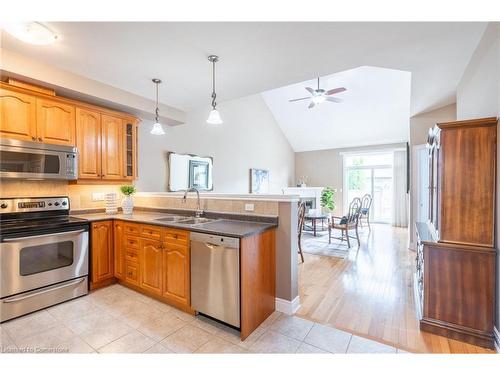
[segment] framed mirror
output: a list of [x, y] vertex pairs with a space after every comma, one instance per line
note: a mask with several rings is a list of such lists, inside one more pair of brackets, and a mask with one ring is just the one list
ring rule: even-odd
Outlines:
[[173, 152], [167, 152], [168, 169], [167, 173], [168, 177], [168, 191], [183, 191], [189, 188], [195, 188], [201, 191], [209, 191], [213, 190], [212, 170], [213, 170], [213, 157], [203, 157], [191, 154], [180, 154]]

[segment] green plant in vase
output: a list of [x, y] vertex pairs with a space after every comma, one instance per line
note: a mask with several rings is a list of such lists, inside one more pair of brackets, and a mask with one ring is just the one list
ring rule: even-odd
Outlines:
[[122, 203], [122, 208], [123, 214], [129, 215], [132, 214], [134, 205], [133, 201], [132, 196], [137, 190], [134, 185], [122, 185], [121, 187], [120, 185], [120, 190], [125, 197], [123, 198]]
[[320, 201], [321, 207], [325, 208], [326, 209], [330, 212], [334, 210], [335, 210], [336, 206], [335, 204], [334, 197], [336, 190], [329, 187], [325, 187], [322, 192]]

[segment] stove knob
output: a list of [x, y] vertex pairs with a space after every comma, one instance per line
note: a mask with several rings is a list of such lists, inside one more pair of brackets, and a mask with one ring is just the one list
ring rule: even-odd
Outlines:
[[9, 206], [5, 203], [2, 203], [0, 206], [1, 209], [5, 209]]
[[52, 206], [52, 203], [50, 202], [49, 201], [48, 206]]
[[54, 204], [55, 206], [59, 206], [61, 204], [59, 202], [55, 202]]
[[66, 206], [67, 204], [66, 200], [65, 202], [64, 200], [62, 203], [63, 206]]

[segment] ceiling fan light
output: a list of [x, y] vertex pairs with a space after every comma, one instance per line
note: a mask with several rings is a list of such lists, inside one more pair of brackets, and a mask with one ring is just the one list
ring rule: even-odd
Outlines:
[[5, 31], [14, 37], [26, 43], [37, 45], [47, 45], [53, 43], [58, 39], [58, 35], [57, 35], [45, 25], [41, 23], [37, 22], [19, 22], [17, 23], [7, 23], [1, 26]]
[[217, 109], [213, 109], [210, 113], [208, 117], [206, 122], [209, 124], [218, 125], [223, 123], [223, 121]]
[[150, 132], [150, 134], [155, 135], [164, 135], [165, 133], [165, 132], [161, 124], [157, 122], [155, 122]]
[[318, 105], [324, 102], [326, 99], [323, 95], [319, 95], [317, 96], [313, 96], [312, 98], [312, 102], [317, 105]]

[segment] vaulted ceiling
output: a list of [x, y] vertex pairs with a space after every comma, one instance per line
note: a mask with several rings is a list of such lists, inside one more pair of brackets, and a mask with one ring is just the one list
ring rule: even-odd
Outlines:
[[290, 99], [310, 96], [304, 87], [318, 87], [315, 79], [267, 91], [261, 94], [283, 132], [296, 152], [323, 149], [404, 142], [408, 140], [410, 105], [411, 73], [396, 70], [365, 66], [323, 77], [320, 81], [320, 87], [326, 90], [344, 86], [346, 91], [332, 96], [343, 101], [339, 103], [325, 102], [308, 109], [310, 100], [289, 102]]
[[454, 99], [456, 86], [467, 63], [487, 24], [470, 22], [458, 23], [358, 23], [354, 22], [308, 23], [199, 23], [89, 22], [57, 23], [48, 24], [62, 36], [59, 42], [49, 46], [27, 45], [2, 32], [2, 47], [83, 76], [97, 80], [148, 98], [154, 98], [154, 88], [150, 79], [156, 76], [164, 80], [159, 96], [164, 103], [186, 111], [206, 104], [210, 101], [211, 83], [211, 67], [206, 57], [214, 52], [222, 57], [218, 67], [218, 95], [221, 102], [362, 66], [373, 66], [412, 72], [410, 115], [451, 103]]

